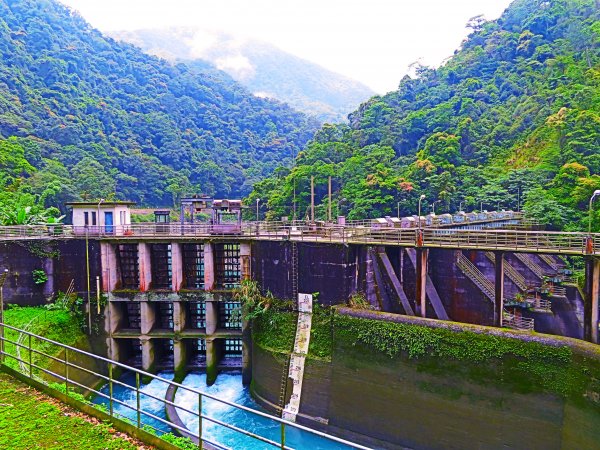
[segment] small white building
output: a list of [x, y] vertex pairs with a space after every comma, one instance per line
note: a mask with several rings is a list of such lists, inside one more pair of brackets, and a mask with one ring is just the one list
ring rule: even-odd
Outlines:
[[122, 234], [128, 230], [131, 223], [130, 207], [136, 203], [125, 201], [99, 201], [97, 202], [73, 202], [67, 203], [68, 207], [72, 208], [72, 223], [75, 234], [93, 233], [118, 234]]

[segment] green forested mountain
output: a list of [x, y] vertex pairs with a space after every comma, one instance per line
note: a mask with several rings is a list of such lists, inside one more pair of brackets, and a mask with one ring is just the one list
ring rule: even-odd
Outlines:
[[209, 68], [174, 65], [146, 54], [131, 45], [116, 42], [92, 28], [77, 14], [52, 0], [0, 0], [0, 176], [0, 188], [11, 193], [11, 202], [27, 204], [36, 199], [48, 206], [83, 197], [94, 198], [115, 196], [151, 205], [171, 205], [174, 196], [183, 192], [196, 192], [233, 197], [247, 194], [253, 184], [293, 157], [313, 135], [318, 126], [316, 122], [280, 103], [255, 97], [224, 74]]
[[192, 27], [173, 27], [164, 29], [145, 29], [133, 31], [111, 32], [112, 36], [134, 44], [151, 53], [172, 60], [180, 60], [187, 63], [200, 63], [204, 60], [226, 72], [253, 93], [282, 101], [296, 109], [315, 116], [320, 120], [331, 122], [345, 122], [348, 114], [364, 101], [373, 95], [373, 91], [361, 83], [326, 69], [316, 64], [283, 51], [265, 42], [250, 40], [241, 40], [225, 33], [215, 32], [211, 33]]
[[[291, 214], [295, 195], [298, 215], [303, 218], [308, 207], [310, 175], [316, 176], [318, 211], [324, 218], [328, 175], [334, 176], [334, 212], [346, 213], [351, 219], [395, 214], [399, 202], [400, 214], [415, 214], [418, 196], [426, 194], [425, 213], [435, 201], [437, 213], [458, 209], [462, 201], [464, 209], [490, 209], [523, 207], [533, 216], [548, 222], [555, 228], [587, 229], [587, 203], [594, 189], [600, 189], [600, 0], [516, 0], [498, 20], [487, 22], [478, 16], [470, 20], [471, 33], [454, 56], [438, 69], [418, 67], [415, 76], [402, 79], [398, 89], [382, 97], [373, 97], [350, 116], [350, 125], [324, 126], [298, 158], [292, 170], [283, 168], [256, 186], [249, 199], [268, 198], [269, 218]], [[600, 232], [600, 217], [597, 213], [594, 228]]]

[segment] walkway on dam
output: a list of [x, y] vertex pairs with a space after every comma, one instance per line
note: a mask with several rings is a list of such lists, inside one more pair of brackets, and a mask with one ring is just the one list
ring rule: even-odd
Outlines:
[[52, 227], [38, 225], [6, 227], [0, 227], [0, 241], [10, 241], [34, 239], [80, 239], [89, 238], [115, 241], [166, 240], [197, 240], [290, 241], [341, 244], [350, 244], [476, 250], [521, 252], [552, 254], [600, 256], [600, 232], [591, 234], [572, 232], [531, 231], [508, 229], [484, 229], [478, 230], [455, 228], [404, 228], [378, 227], [352, 224], [344, 226], [332, 224], [323, 225], [302, 223], [292, 225], [281, 222], [245, 222], [236, 230], [225, 232], [208, 224], [133, 224], [124, 226], [94, 227], [87, 228], [64, 225]]

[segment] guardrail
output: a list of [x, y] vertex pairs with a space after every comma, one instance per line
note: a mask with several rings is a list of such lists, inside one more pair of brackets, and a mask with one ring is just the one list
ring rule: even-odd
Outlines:
[[326, 243], [392, 245], [411, 247], [436, 247], [478, 250], [495, 250], [578, 255], [600, 255], [600, 233], [594, 233], [589, 235], [585, 233], [511, 230], [500, 229], [468, 230], [457, 228], [426, 228], [418, 229], [410, 228], [372, 227], [310, 224], [296, 225], [289, 225], [283, 222], [245, 222], [241, 224], [214, 225], [206, 224], [134, 224], [123, 226], [89, 227], [77, 227], [64, 225], [54, 226], [34, 226], [0, 227], [0, 240], [33, 239], [37, 238], [52, 239], [92, 238], [107, 239], [128, 239], [151, 238], [156, 239], [189, 238], [214, 238], [260, 240], [288, 240]]
[[[32, 380], [39, 381], [42, 373], [62, 384], [67, 395], [73, 392], [95, 394], [109, 401], [108, 413], [111, 417], [129, 419], [113, 410], [116, 404], [136, 412], [133, 425], [142, 430], [152, 429], [160, 433], [164, 431], [144, 422], [143, 418], [149, 418], [159, 422], [170, 429], [179, 431], [186, 435], [192, 435], [188, 429], [141, 408], [140, 397], [144, 396], [190, 414], [199, 421], [199, 433], [193, 436], [198, 439], [199, 449], [203, 449], [203, 444], [209, 444], [216, 448], [227, 449], [222, 443], [216, 442], [203, 434], [203, 421], [223, 427], [246, 436], [257, 442], [261, 442], [280, 449], [293, 449], [286, 444], [286, 431], [290, 428], [303, 431], [327, 440], [335, 442], [356, 449], [369, 450], [369, 448], [331, 435], [308, 428], [250, 408], [227, 401], [201, 391], [126, 365], [43, 337], [5, 324], [0, 323], [0, 361], [5, 367], [7, 358], [15, 360], [23, 370], [23, 375]], [[210, 416], [203, 412], [202, 405], [206, 399], [240, 410], [252, 415], [272, 421], [280, 426], [280, 437], [277, 441]], [[141, 391], [142, 381], [157, 380], [170, 386], [193, 393], [198, 399], [198, 411], [183, 407], [168, 400]], [[74, 374], [85, 374], [104, 381], [108, 386], [108, 394], [75, 379]], [[135, 406], [114, 398], [114, 386], [120, 386], [133, 392], [136, 399]], [[131, 386], [119, 380], [116, 376], [117, 369], [128, 371], [135, 374], [135, 386]], [[31, 340], [44, 343], [44, 349], [53, 346], [61, 350], [62, 359], [36, 349]], [[20, 337], [14, 340], [8, 339], [5, 335], [6, 329], [16, 333]], [[52, 366], [42, 367], [38, 361], [52, 362]], [[14, 353], [7, 351], [7, 344], [13, 345]], [[93, 362], [85, 367], [79, 361]], [[89, 367], [104, 367], [101, 371]], [[54, 367], [54, 371], [47, 368]]]

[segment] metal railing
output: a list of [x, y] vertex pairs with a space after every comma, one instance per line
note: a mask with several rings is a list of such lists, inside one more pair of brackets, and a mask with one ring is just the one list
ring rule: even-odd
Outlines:
[[[15, 360], [24, 376], [33, 380], [40, 381], [42, 375], [64, 385], [64, 392], [68, 395], [75, 392], [95, 395], [108, 400], [108, 414], [112, 417], [126, 419], [138, 428], [145, 430], [152, 429], [160, 434], [165, 431], [143, 421], [143, 417], [156, 421], [170, 430], [176, 430], [187, 436], [195, 437], [201, 450], [206, 443], [220, 449], [228, 449], [225, 445], [210, 438], [203, 432], [203, 421], [220, 426], [272, 447], [282, 449], [293, 449], [286, 442], [286, 430], [290, 428], [303, 431], [319, 437], [351, 448], [369, 450], [369, 448], [265, 413], [214, 396], [201, 391], [126, 365], [43, 337], [5, 324], [0, 323], [0, 360], [3, 366], [7, 366], [7, 359]], [[280, 430], [279, 439], [275, 440], [210, 416], [203, 412], [202, 403], [207, 399], [276, 423]], [[142, 381], [156, 380], [178, 389], [187, 391], [198, 397], [198, 411], [178, 405], [171, 401], [142, 391]], [[184, 412], [192, 415], [199, 425], [198, 434], [193, 434], [185, 427], [143, 409], [140, 400], [142, 396]], [[119, 386], [133, 391], [136, 400], [134, 406], [115, 397], [114, 388]], [[108, 389], [108, 394], [96, 388], [97, 382], [90, 386], [81, 381], [81, 377], [74, 377], [75, 373], [84, 374], [98, 380], [103, 380]], [[131, 386], [117, 378], [118, 371], [127, 371], [135, 375], [135, 385]], [[36, 339], [44, 348], [53, 347], [58, 348], [60, 357], [53, 356], [35, 347]], [[134, 412], [135, 420], [115, 411], [116, 404]], [[18, 339], [13, 340], [6, 337], [5, 330], [19, 335]], [[7, 344], [14, 346], [15, 352], [7, 351]], [[90, 362], [86, 367], [79, 362], [83, 360]], [[93, 367], [104, 367], [105, 370], [94, 370]], [[49, 364], [41, 365], [40, 360]], [[23, 341], [20, 336], [28, 336]]]
[[528, 318], [516, 315], [504, 310], [503, 313], [503, 326], [510, 328], [521, 330], [534, 331], [534, 327], [535, 321], [533, 318]]
[[0, 240], [33, 239], [82, 239], [86, 237], [104, 239], [130, 239], [134, 240], [142, 238], [164, 239], [181, 238], [215, 238], [260, 240], [285, 240], [326, 243], [390, 245], [409, 247], [416, 247], [514, 251], [540, 253], [582, 255], [600, 255], [600, 233], [589, 234], [584, 233], [512, 230], [503, 229], [468, 230], [457, 228], [402, 228], [342, 225], [321, 223], [309, 224], [305, 222], [291, 224], [284, 222], [244, 222], [228, 228], [205, 223], [187, 224], [182, 225], [178, 223], [163, 224], [145, 223], [120, 226], [90, 227], [79, 227], [63, 225], [53, 226], [34, 225], [10, 227], [0, 227]]

